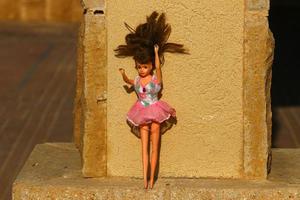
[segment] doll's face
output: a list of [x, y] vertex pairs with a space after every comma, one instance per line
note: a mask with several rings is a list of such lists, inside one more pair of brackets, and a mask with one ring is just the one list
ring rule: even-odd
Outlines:
[[152, 63], [150, 60], [150, 62], [143, 64], [136, 62], [136, 67], [138, 72], [141, 77], [145, 77], [150, 74], [151, 74], [152, 68]]

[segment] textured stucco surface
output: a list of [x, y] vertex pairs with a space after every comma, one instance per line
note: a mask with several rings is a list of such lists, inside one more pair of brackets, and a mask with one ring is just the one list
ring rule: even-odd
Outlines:
[[37, 145], [29, 157], [13, 185], [13, 200], [20, 200], [52, 199], [63, 200], [84, 200], [88, 199], [99, 200], [105, 199], [116, 200], [124, 199], [133, 200], [148, 199], [154, 200], [158, 199], [171, 200], [207, 199], [216, 200], [238, 200], [242, 199], [253, 200], [277, 200], [288, 199], [293, 200], [300, 199], [300, 149], [272, 149], [274, 153], [274, 158], [272, 171], [267, 180], [254, 181], [246, 180], [214, 179], [208, 179], [162, 178], [158, 180], [152, 190], [145, 191], [142, 186], [143, 184], [143, 179], [114, 177], [98, 178], [83, 178], [81, 172], [80, 157], [73, 143], [46, 143]]
[[197, 0], [184, 1], [180, 0], [168, 1], [118, 0], [114, 1], [107, 1], [105, 13], [107, 21], [108, 66], [107, 133], [107, 172], [109, 176], [129, 176], [142, 177], [141, 142], [131, 132], [125, 121], [125, 114], [136, 100], [135, 93], [128, 94], [123, 87], [124, 84], [118, 71], [119, 66], [125, 68], [129, 77], [134, 78], [137, 74], [134, 68], [134, 63], [132, 59], [119, 59], [114, 56], [113, 49], [124, 42], [124, 37], [128, 32], [124, 26], [124, 21], [133, 26], [145, 21], [145, 17], [155, 10], [166, 12], [167, 20], [172, 26], [172, 33], [169, 41], [183, 43], [190, 51], [190, 55], [166, 55], [166, 62], [162, 69], [164, 85], [162, 100], [166, 101], [177, 110], [178, 121], [177, 125], [163, 135], [160, 158], [159, 176], [188, 177], [230, 177], [237, 178], [241, 176], [243, 168], [243, 110], [242, 106], [243, 66], [244, 14], [244, 2], [233, 0], [225, 1], [215, 0], [211, 1]]

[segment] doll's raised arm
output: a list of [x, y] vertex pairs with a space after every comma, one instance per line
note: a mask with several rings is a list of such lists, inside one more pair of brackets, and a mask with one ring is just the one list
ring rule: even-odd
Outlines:
[[125, 82], [128, 84], [133, 85], [134, 85], [134, 80], [128, 78], [126, 74], [124, 69], [123, 68], [119, 68], [119, 70], [121, 74], [124, 81]]
[[155, 61], [156, 73], [158, 83], [159, 85], [162, 81], [162, 74], [160, 66], [160, 62], [158, 53], [159, 47], [156, 43], [154, 46], [155, 57]]

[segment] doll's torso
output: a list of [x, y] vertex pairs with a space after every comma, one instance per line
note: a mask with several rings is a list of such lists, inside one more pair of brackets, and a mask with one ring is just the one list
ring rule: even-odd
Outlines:
[[158, 92], [159, 92], [161, 88], [161, 84], [158, 84], [157, 79], [155, 75], [153, 75], [150, 81], [150, 82], [145, 85], [142, 85], [140, 79], [142, 78], [139, 76], [138, 75], [135, 79], [134, 84], [135, 92], [137, 93], [138, 97], [138, 99], [141, 103], [145, 107], [155, 103], [158, 101]]

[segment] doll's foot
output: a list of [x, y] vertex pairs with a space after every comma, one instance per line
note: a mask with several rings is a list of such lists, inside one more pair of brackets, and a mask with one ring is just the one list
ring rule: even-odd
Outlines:
[[148, 189], [148, 181], [144, 181], [144, 189]]
[[150, 183], [149, 188], [152, 189], [154, 184], [154, 180], [150, 180]]

